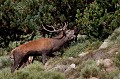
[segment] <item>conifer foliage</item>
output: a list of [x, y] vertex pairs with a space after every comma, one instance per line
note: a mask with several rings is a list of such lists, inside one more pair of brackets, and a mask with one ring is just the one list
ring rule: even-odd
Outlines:
[[[120, 18], [119, 20], [120, 14], [119, 16], [120, 10], [120, 5], [119, 7], [120, 2], [117, 0], [0, 0], [0, 43], [0, 47], [7, 47], [11, 41], [23, 41], [21, 40], [25, 39], [20, 36], [23, 35], [30, 34], [34, 32], [35, 33], [41, 29], [43, 24], [46, 25], [53, 25], [55, 22], [56, 24], [59, 23], [68, 22], [69, 24], [69, 28], [73, 28], [76, 24], [80, 31], [80, 34], [85, 34], [93, 38], [100, 38], [100, 40], [102, 40], [109, 36], [108, 35], [112, 33], [114, 29], [118, 27], [120, 23]], [[34, 38], [34, 36], [36, 34], [32, 34]], [[32, 40], [33, 38], [29, 39]]]

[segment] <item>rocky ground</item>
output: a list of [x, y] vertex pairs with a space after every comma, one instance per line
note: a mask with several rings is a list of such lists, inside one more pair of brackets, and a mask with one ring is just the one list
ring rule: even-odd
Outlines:
[[[67, 56], [63, 55], [63, 57], [55, 56], [57, 57], [51, 58], [49, 59], [44, 66], [39, 62], [36, 63], [36, 61], [32, 64], [18, 70], [17, 70], [15, 74], [11, 74], [10, 71], [10, 64], [9, 57], [7, 56], [0, 57], [0, 69], [1, 67], [0, 75], [0, 79], [120, 79], [120, 44], [119, 39], [120, 41], [120, 28], [119, 28], [115, 30], [113, 34], [106, 39], [97, 49], [88, 49], [84, 51], [80, 52], [79, 53], [77, 56]], [[76, 47], [79, 48], [79, 45]]]

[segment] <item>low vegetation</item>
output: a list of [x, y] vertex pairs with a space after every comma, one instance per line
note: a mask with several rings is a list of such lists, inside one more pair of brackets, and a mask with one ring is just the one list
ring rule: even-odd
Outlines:
[[8, 68], [1, 69], [0, 74], [0, 79], [65, 79], [65, 75], [59, 72], [55, 71], [46, 71], [41, 63], [37, 62], [34, 62], [34, 63], [24, 68], [19, 70], [14, 73], [11, 73], [9, 66]]

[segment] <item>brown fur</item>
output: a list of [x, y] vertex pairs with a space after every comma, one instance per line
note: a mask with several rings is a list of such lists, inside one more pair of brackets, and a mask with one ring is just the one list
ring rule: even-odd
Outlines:
[[27, 62], [29, 56], [36, 56], [41, 55], [42, 57], [42, 61], [44, 65], [46, 61], [46, 59], [47, 57], [45, 56], [54, 56], [53, 52], [54, 52], [60, 49], [65, 43], [66, 42], [72, 39], [73, 39], [74, 35], [74, 31], [72, 30], [73, 31], [68, 31], [67, 30], [66, 35], [62, 36], [63, 37], [58, 39], [56, 38], [41, 38], [36, 40], [30, 41], [27, 43], [21, 45], [17, 47], [11, 51], [11, 55], [13, 55], [14, 61], [11, 71], [12, 72], [16, 71], [14, 70], [20, 68], [23, 64]]

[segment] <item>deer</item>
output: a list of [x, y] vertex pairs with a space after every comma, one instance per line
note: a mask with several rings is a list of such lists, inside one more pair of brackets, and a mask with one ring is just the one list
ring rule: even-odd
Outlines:
[[[59, 32], [61, 33], [57, 36], [52, 38], [41, 38], [34, 40], [30, 41], [19, 46], [13, 49], [10, 54], [10, 58], [14, 60], [11, 68], [11, 72], [15, 72], [14, 71], [19, 69], [22, 65], [28, 61], [29, 56], [42, 56], [42, 62], [44, 66], [47, 60], [47, 56], [52, 57], [56, 56], [53, 54], [53, 53], [59, 50], [66, 42], [71, 40], [74, 39], [75, 35], [74, 34], [74, 30], [66, 30], [67, 26], [66, 22], [64, 26], [64, 27], [60, 29], [51, 31], [49, 32]], [[60, 54], [63, 55], [63, 53]]]
[[[67, 42], [66, 43], [64, 46], [65, 47], [61, 50], [59, 51], [62, 53], [64, 53], [64, 49], [68, 48], [69, 47], [71, 42], [73, 41], [77, 42], [77, 36], [79, 32], [79, 30], [77, 26], [74, 26], [72, 30], [74, 30], [74, 35], [75, 35], [74, 39]], [[59, 28], [63, 27], [63, 23], [61, 23], [62, 26], [59, 25], [61, 24], [54, 24], [54, 26], [48, 26], [48, 24], [46, 29], [46, 27], [42, 25], [43, 28], [46, 32], [51, 33], [52, 33], [51, 37], [56, 34], [59, 34], [54, 31], [51, 31], [48, 27], [52, 28], [52, 30], [55, 30], [55, 27], [59, 27]], [[30, 56], [28, 59], [27, 64], [26, 62], [25, 66], [29, 64], [33, 63], [34, 59], [35, 61], [36, 56], [32, 57], [34, 56]], [[60, 34], [56, 37], [54, 38], [61, 37], [60, 35], [62, 34]], [[68, 23], [67, 22], [67, 24], [68, 24]], [[54, 35], [54, 33], [55, 33], [55, 34]], [[48, 35], [48, 37], [49, 37], [49, 36]], [[52, 57], [52, 56], [51, 55], [51, 57]], [[23, 67], [24, 67], [24, 66], [23, 65]]]

